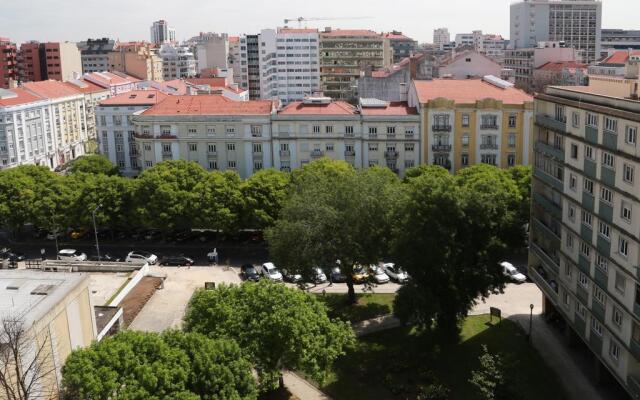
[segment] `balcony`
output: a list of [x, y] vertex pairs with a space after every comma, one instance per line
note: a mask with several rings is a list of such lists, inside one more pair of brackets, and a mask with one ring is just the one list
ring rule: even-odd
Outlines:
[[484, 143], [480, 144], [480, 149], [483, 150], [498, 150], [499, 147], [498, 144], [492, 143]]
[[589, 142], [596, 144], [598, 143], [598, 128], [596, 127], [590, 126], [586, 126], [585, 129], [585, 139]]
[[553, 303], [557, 304], [558, 298], [557, 285], [556, 281], [547, 277], [547, 274], [543, 267], [539, 266], [536, 268], [529, 268], [529, 275], [530, 277]]
[[603, 132], [603, 143], [604, 147], [608, 148], [608, 149], [616, 151], [617, 149], [618, 136], [616, 133], [605, 130]]
[[499, 128], [500, 127], [496, 124], [481, 124], [480, 127], [481, 130], [498, 130]]
[[290, 150], [280, 150], [279, 153], [280, 157], [290, 157]]
[[432, 125], [432, 131], [435, 132], [451, 132], [452, 130], [452, 126], [448, 124], [442, 125], [443, 124], [440, 124], [436, 125]]
[[345, 150], [344, 155], [345, 153], [345, 157], [355, 157], [355, 151], [351, 150]]
[[554, 131], [561, 132], [566, 132], [566, 118], [557, 119], [547, 115], [536, 115], [536, 124], [540, 126]]
[[557, 256], [553, 256], [549, 254], [541, 247], [534, 241], [531, 240], [530, 247], [544, 263], [547, 266], [552, 269], [557, 274], [559, 270], [559, 259]]
[[387, 150], [389, 151], [385, 151], [384, 156], [389, 159], [397, 159], [399, 154], [398, 151], [392, 150]]
[[563, 162], [565, 158], [564, 149], [551, 145], [541, 141], [535, 142], [535, 149], [536, 151], [544, 153], [553, 157]]
[[207, 157], [210, 158], [217, 158], [217, 151], [208, 151], [207, 153]]
[[311, 151], [311, 157], [318, 158], [323, 156], [324, 154], [323, 150], [315, 149]]
[[451, 161], [447, 159], [448, 160], [442, 161], [433, 160], [433, 165], [435, 165], [439, 166], [448, 170], [451, 170], [452, 166]]
[[435, 152], [451, 152], [452, 146], [453, 145], [445, 144], [434, 144], [436, 145], [432, 145], [432, 150]]
[[536, 168], [534, 171], [534, 176], [538, 179], [551, 186], [557, 190], [563, 193], [564, 187], [563, 181], [562, 181], [553, 176], [549, 175], [541, 170]]

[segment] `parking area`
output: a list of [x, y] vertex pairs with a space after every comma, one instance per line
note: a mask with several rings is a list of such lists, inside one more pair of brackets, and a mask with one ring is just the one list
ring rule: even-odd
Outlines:
[[125, 284], [128, 279], [128, 273], [90, 273], [91, 285], [91, 294], [94, 305], [107, 305], [107, 301]]

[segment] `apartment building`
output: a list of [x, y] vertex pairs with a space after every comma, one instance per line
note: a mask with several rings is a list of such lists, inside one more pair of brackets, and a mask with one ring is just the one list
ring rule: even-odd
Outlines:
[[504, 63], [504, 67], [514, 71], [515, 75], [515, 82], [517, 87], [531, 93], [534, 88], [533, 76], [535, 69], [549, 62], [583, 62], [583, 53], [573, 48], [569, 47], [563, 42], [540, 42], [536, 47], [530, 48], [507, 49], [505, 52]]
[[506, 168], [516, 165], [530, 165], [533, 119], [533, 98], [509, 83], [494, 77], [489, 76], [482, 79], [460, 80], [441, 79], [428, 81], [414, 81], [409, 96], [409, 105], [419, 109], [421, 121], [421, 157], [423, 163], [439, 165], [455, 173], [466, 166], [483, 163]]
[[188, 46], [180, 46], [169, 43], [161, 44], [159, 55], [162, 59], [163, 69], [163, 80], [169, 80], [193, 77], [197, 75], [197, 62], [194, 54]]
[[19, 73], [17, 59], [17, 46], [7, 38], [0, 37], [0, 88], [9, 88], [13, 81], [18, 81], [19, 77]]
[[96, 109], [96, 116], [100, 153], [108, 157], [113, 164], [119, 167], [123, 176], [134, 176], [140, 171], [138, 146], [135, 141], [136, 130], [132, 120], [134, 116], [165, 99], [168, 95], [156, 90], [134, 90], [102, 101]]
[[441, 50], [443, 50], [445, 46], [450, 44], [451, 40], [451, 36], [448, 28], [438, 28], [434, 29], [433, 36], [433, 44]]
[[267, 29], [261, 31], [259, 49], [260, 58], [261, 94], [262, 99], [280, 100], [284, 105], [295, 101], [299, 101], [320, 90], [319, 39], [319, 34], [317, 29], [278, 28], [277, 30]]
[[225, 69], [229, 68], [230, 56], [230, 41], [228, 36], [226, 33], [220, 34], [208, 32], [209, 33], [200, 33], [200, 35], [191, 39], [191, 40], [195, 42], [195, 52], [197, 60], [197, 68], [198, 72], [205, 70], [214, 68]]
[[241, 88], [249, 90], [250, 100], [260, 99], [261, 93], [260, 59], [260, 53], [259, 49], [260, 41], [260, 35], [244, 35], [239, 37], [240, 59], [240, 69], [242, 79], [239, 81]]
[[505, 52], [510, 41], [505, 39], [501, 35], [491, 34], [483, 34], [482, 30], [475, 30], [471, 33], [456, 34], [455, 43], [456, 47], [469, 47], [473, 49], [477, 52], [485, 55], [502, 65]]
[[399, 63], [404, 59], [413, 55], [417, 51], [418, 43], [417, 41], [405, 35], [401, 31], [393, 31], [384, 34], [384, 37], [388, 39], [393, 52], [393, 63]]
[[550, 85], [569, 86], [581, 86], [587, 84], [588, 80], [588, 65], [579, 62], [569, 61], [567, 62], [549, 62], [535, 69], [533, 73], [533, 90], [537, 92], [543, 92], [545, 87]]
[[151, 43], [158, 45], [165, 43], [169, 43], [176, 42], [176, 33], [175, 28], [169, 26], [168, 22], [165, 20], [159, 20], [152, 23], [150, 30], [150, 37]]
[[465, 50], [458, 52], [453, 52], [451, 56], [444, 57], [440, 62], [437, 76], [457, 79], [481, 78], [487, 75], [500, 76], [502, 68], [496, 61], [481, 53], [473, 50]]
[[162, 58], [158, 56], [156, 48], [150, 44], [145, 42], [118, 42], [114, 51], [109, 53], [110, 71], [116, 71], [121, 72], [142, 80], [149, 80], [162, 81], [164, 74], [163, 63]]
[[199, 95], [197, 96], [170, 96], [154, 106], [136, 115], [132, 119], [136, 132], [135, 137], [139, 153], [138, 164], [143, 170], [151, 167], [162, 161], [179, 159], [198, 162], [206, 170], [235, 171], [244, 179], [259, 170], [273, 167], [271, 143], [271, 116], [276, 110], [276, 103], [268, 100], [237, 102], [218, 95]]
[[511, 5], [510, 12], [510, 32], [511, 46], [516, 49], [534, 47], [538, 42], [549, 41], [563, 41], [570, 47], [584, 51], [584, 60], [587, 64], [600, 59], [602, 4], [600, 0], [524, 0]]
[[233, 82], [239, 84], [242, 88], [242, 82], [249, 78], [245, 77], [242, 71], [242, 66], [240, 46], [240, 36], [231, 36], [228, 38], [229, 42], [229, 68], [231, 68], [233, 76]]
[[49, 80], [25, 84], [21, 87], [12, 90], [0, 89], [0, 168], [8, 168], [26, 164], [42, 165], [54, 169], [85, 153], [88, 139], [84, 94], [62, 82]]
[[97, 136], [96, 119], [96, 110], [99, 103], [109, 98], [110, 92], [108, 88], [102, 87], [80, 78], [64, 82], [65, 85], [84, 95], [84, 109], [85, 115], [87, 140], [85, 146], [85, 152], [90, 153], [95, 153], [98, 149], [97, 144], [98, 134]]
[[393, 55], [389, 40], [382, 35], [369, 30], [344, 30], [327, 28], [320, 34], [320, 59], [322, 90], [325, 95], [337, 100], [355, 101], [357, 97], [357, 80], [363, 71], [369, 68], [374, 69], [386, 68], [392, 65]]
[[114, 40], [107, 38], [102, 38], [98, 39], [88, 39], [77, 44], [77, 46], [81, 53], [82, 73], [102, 72], [110, 70], [109, 57], [110, 52], [114, 51], [116, 44]]
[[640, 30], [607, 29], [601, 29], [601, 57], [609, 56], [611, 53], [620, 50], [627, 50], [629, 49], [640, 50]]
[[640, 194], [635, 169], [640, 167], [637, 139], [640, 126], [640, 103], [638, 99], [637, 63], [633, 77], [606, 80], [586, 87], [549, 87], [535, 98], [536, 120], [534, 132], [535, 148], [529, 264], [529, 276], [542, 290], [544, 297], [544, 311], [557, 313], [566, 321], [567, 336], [573, 341], [582, 340], [594, 355], [596, 370], [608, 370], [629, 393], [631, 398], [640, 398], [640, 281], [638, 273], [640, 262]]
[[82, 72], [82, 67], [81, 54], [75, 43], [67, 42], [53, 42], [41, 43], [33, 41], [21, 44], [18, 57], [21, 82], [33, 82], [51, 79], [61, 81], [73, 79], [74, 75]]
[[[44, 378], [37, 382], [37, 386], [31, 393], [37, 397], [52, 399], [58, 399], [58, 392], [61, 385], [61, 368], [72, 351], [90, 346], [98, 334], [91, 296], [89, 275], [80, 273], [43, 272], [30, 270], [1, 270], [0, 275], [0, 314], [5, 321], [17, 320], [16, 326], [21, 326], [25, 330], [24, 338], [44, 344], [38, 360]], [[25, 355], [25, 363], [30, 362], [35, 354]], [[28, 347], [36, 352], [36, 346]]]
[[115, 72], [96, 72], [84, 74], [82, 77], [83, 80], [90, 82], [98, 86], [108, 89], [110, 96], [115, 96], [119, 94], [135, 90], [140, 81], [141, 80], [117, 71]]
[[595, 79], [606, 79], [606, 77], [622, 77], [626, 76], [630, 68], [634, 68], [636, 67], [629, 64], [629, 60], [634, 57], [640, 57], [640, 50], [634, 50], [629, 49], [625, 50], [620, 50], [612, 52], [613, 53], [599, 62], [588, 67], [588, 74]]

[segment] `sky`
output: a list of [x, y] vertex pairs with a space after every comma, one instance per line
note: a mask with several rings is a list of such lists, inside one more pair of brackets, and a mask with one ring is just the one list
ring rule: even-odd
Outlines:
[[[202, 31], [226, 32], [232, 35], [243, 33], [257, 33], [262, 29], [283, 26], [285, 18], [338, 18], [334, 20], [310, 22], [307, 27], [320, 28], [330, 26], [337, 28], [368, 28], [378, 31], [399, 30], [421, 42], [431, 42], [434, 28], [447, 27], [452, 34], [470, 32], [478, 28], [487, 33], [497, 33], [509, 38], [509, 6], [514, 0], [267, 0], [70, 0], [1, 0], [0, 37], [8, 37], [13, 41], [19, 43], [29, 40], [48, 41], [80, 41], [89, 38], [107, 37], [123, 40], [149, 40], [149, 29], [153, 21], [163, 18], [176, 28], [178, 40], [188, 39]], [[640, 29], [637, 17], [640, 10], [639, 0], [603, 0], [603, 28]], [[297, 21], [289, 25], [297, 26]]]

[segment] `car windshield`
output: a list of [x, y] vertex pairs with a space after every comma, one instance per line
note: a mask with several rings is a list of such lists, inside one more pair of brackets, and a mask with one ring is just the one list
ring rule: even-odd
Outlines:
[[268, 273], [271, 275], [277, 275], [279, 273], [277, 269], [275, 268], [270, 268], [272, 269], [268, 269]]
[[381, 275], [385, 274], [383, 270], [379, 268], [375, 269], [375, 274], [377, 275]]
[[519, 274], [519, 271], [515, 269], [513, 269], [509, 271], [510, 275], [515, 275]]
[[246, 267], [245, 270], [246, 273], [251, 274], [256, 274], [256, 271], [254, 267]]
[[142, 252], [137, 252], [137, 254], [142, 256], [146, 258], [148, 258], [152, 256], [152, 253], [141, 251]]

